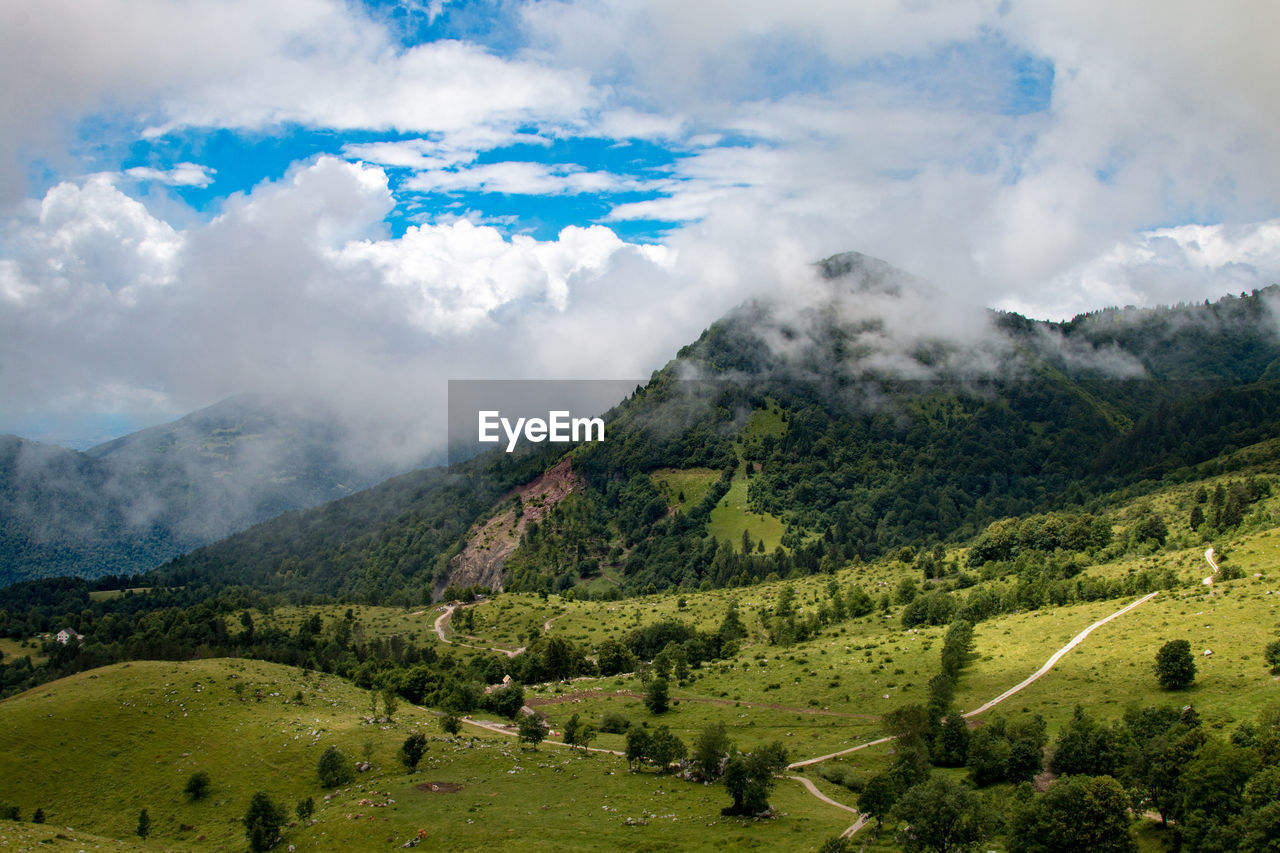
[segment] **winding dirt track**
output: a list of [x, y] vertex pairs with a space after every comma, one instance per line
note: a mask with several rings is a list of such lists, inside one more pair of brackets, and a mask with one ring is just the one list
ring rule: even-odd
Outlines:
[[[1049, 672], [1059, 660], [1087, 638], [1096, 629], [1122, 616], [1158, 595], [1158, 591], [1147, 594], [1085, 628], [1051, 656], [1041, 668], [1018, 684], [977, 708], [962, 715], [967, 718], [982, 714], [1021, 691]], [[843, 837], [850, 837], [856, 833], [868, 822], [868, 818], [857, 809], [834, 800], [823, 793], [809, 779], [799, 776], [786, 776], [785, 778], [799, 782], [814, 797], [827, 804], [858, 816], [857, 821], [841, 833]], [[840, 756], [892, 741], [894, 736], [887, 736], [839, 751], [789, 764], [786, 769], [792, 770], [812, 765]], [[518, 734], [513, 727], [494, 722], [466, 719], [463, 723], [496, 733], [513, 737]], [[443, 643], [452, 643], [444, 634], [445, 626], [455, 609], [455, 605], [448, 605], [434, 623], [436, 632]], [[1213, 549], [1211, 547], [1204, 556], [1216, 574], [1219, 569], [1213, 559]], [[598, 748], [588, 748], [588, 751], [626, 757], [622, 752]], [[492, 648], [514, 657], [517, 652]], [[549, 740], [544, 742], [561, 746], [568, 746], [562, 742]], [[550, 628], [553, 617], [544, 623], [544, 631]], [[474, 648], [488, 648], [492, 647], [467, 646]], [[1204, 582], [1211, 583], [1211, 577]]]
[[[1064, 646], [1053, 654], [1043, 666], [1026, 679], [978, 708], [962, 715], [967, 718], [981, 714], [1016, 694], [1049, 672], [1060, 659], [1083, 641], [1096, 629], [1125, 614], [1156, 596], [1159, 591], [1148, 594], [1090, 625], [1074, 637]], [[787, 769], [794, 769], [822, 762], [831, 758], [861, 750], [893, 740], [891, 735], [882, 738], [826, 755], [789, 764]], [[847, 838], [857, 832], [866, 822], [865, 815], [860, 815], [859, 821], [845, 831], [842, 835]], [[811, 784], [805, 784], [812, 794], [816, 791]], [[832, 802], [828, 797], [819, 796], [824, 802]], [[787, 777], [797, 779], [801, 777]]]
[[[513, 650], [498, 647], [475, 645], [454, 640], [446, 636], [445, 629], [458, 605], [454, 604], [447, 604], [439, 617], [434, 620], [434, 630], [441, 642], [445, 644], [462, 646], [469, 648], [499, 652], [511, 658], [515, 657], [527, 649], [523, 646]], [[550, 617], [543, 624], [543, 633], [549, 632], [552, 622], [556, 619], [566, 614], [561, 613]]]
[[1209, 547], [1204, 554], [1205, 559], [1208, 563], [1212, 570], [1213, 574], [1203, 579], [1203, 584], [1212, 586], [1214, 576], [1219, 573], [1219, 567], [1215, 559], [1215, 552], [1213, 547]]
[[[451, 618], [458, 605], [449, 604], [434, 622], [434, 629], [441, 642], [445, 644], [462, 646], [462, 647], [499, 652], [512, 659], [524, 651], [526, 647], [521, 647], [514, 650], [496, 647], [476, 645], [451, 639], [446, 636], [445, 629]], [[548, 627], [551, 620], [543, 624]]]

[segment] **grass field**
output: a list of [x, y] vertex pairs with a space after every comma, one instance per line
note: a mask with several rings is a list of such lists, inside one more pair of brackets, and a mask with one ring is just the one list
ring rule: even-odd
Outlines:
[[5, 660], [14, 660], [29, 656], [33, 664], [38, 663], [46, 659], [40, 650], [38, 641], [29, 641], [26, 646], [20, 641], [7, 638], [0, 638], [0, 651], [3, 655]]
[[666, 497], [669, 507], [687, 510], [699, 504], [719, 477], [719, 472], [704, 468], [680, 469], [665, 468], [652, 472], [650, 476], [661, 493]]
[[[317, 798], [316, 824], [288, 828], [285, 840], [303, 850], [378, 849], [399, 845], [425, 831], [424, 850], [569, 850], [810, 849], [846, 825], [843, 818], [793, 785], [780, 786], [772, 800], [782, 819], [760, 822], [721, 818], [724, 792], [648, 772], [630, 773], [620, 758], [545, 744], [535, 751], [520, 748], [510, 739], [468, 727], [468, 737], [448, 739], [436, 734], [433, 715], [417, 708], [402, 709], [393, 725], [373, 725], [361, 720], [367, 695], [339, 680], [259, 662], [217, 660], [188, 663], [139, 663], [115, 666], [65, 679], [0, 703], [5, 725], [0, 736], [0, 800], [18, 805], [25, 816], [42, 807], [50, 824], [122, 839], [132, 838], [139, 810], [146, 807], [154, 823], [150, 844], [193, 850], [242, 849], [243, 833], [239, 820], [253, 791], [264, 790], [290, 809], [303, 796]], [[315, 779], [315, 761], [330, 743], [357, 757], [369, 742], [375, 769], [328, 800]], [[416, 774], [408, 776], [392, 758], [402, 738], [416, 729], [432, 733], [429, 752]], [[188, 803], [181, 788], [196, 769], [210, 773], [213, 792], [204, 802]], [[432, 792], [429, 782], [462, 787], [454, 793]], [[296, 690], [304, 691], [304, 705], [290, 702]], [[248, 686], [240, 695], [231, 690], [237, 681]]]
[[748, 483], [744, 467], [740, 469], [734, 477], [727, 493], [712, 511], [708, 523], [708, 532], [720, 540], [728, 542], [736, 547], [740, 545], [744, 529], [755, 543], [764, 542], [765, 553], [771, 553], [780, 546], [785, 527], [782, 520], [773, 515], [753, 512], [748, 507]]

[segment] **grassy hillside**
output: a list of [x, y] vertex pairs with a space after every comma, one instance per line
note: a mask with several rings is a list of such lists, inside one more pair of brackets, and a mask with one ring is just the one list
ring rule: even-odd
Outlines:
[[[623, 759], [546, 744], [528, 752], [500, 735], [468, 726], [457, 741], [441, 735], [430, 712], [402, 706], [392, 724], [370, 724], [368, 693], [332, 676], [254, 661], [212, 660], [183, 663], [135, 662], [84, 673], [0, 702], [0, 801], [18, 805], [24, 818], [42, 807], [51, 825], [129, 841], [142, 807], [154, 820], [152, 843], [174, 849], [238, 849], [244, 843], [238, 821], [253, 790], [265, 790], [288, 808], [306, 795], [317, 798], [316, 825], [288, 828], [285, 840], [301, 849], [383, 849], [427, 831], [422, 850], [769, 849], [812, 850], [853, 818], [783, 779], [770, 799], [779, 816], [759, 824], [720, 817], [724, 790], [628, 769]], [[867, 742], [886, 733], [881, 715], [906, 702], [923, 700], [941, 643], [942, 627], [903, 630], [897, 606], [827, 629], [811, 640], [784, 647], [769, 644], [756, 613], [775, 604], [788, 585], [802, 610], [825, 600], [828, 578], [806, 578], [737, 590], [653, 596], [626, 602], [585, 602], [509, 594], [476, 605], [468, 636], [478, 643], [511, 646], [533, 629], [593, 644], [659, 618], [674, 617], [712, 630], [735, 598], [751, 632], [737, 657], [695, 669], [686, 684], [672, 686], [673, 708], [658, 716], [643, 706], [643, 687], [631, 674], [548, 685], [526, 693], [527, 699], [559, 731], [572, 713], [593, 721], [618, 712], [637, 725], [666, 725], [690, 743], [709, 723], [722, 722], [743, 750], [780, 740], [795, 761]], [[1280, 532], [1263, 529], [1220, 544], [1245, 576], [1207, 586], [1201, 544], [1152, 556], [1129, 555], [1093, 570], [1123, 574], [1153, 559], [1175, 567], [1183, 583], [1096, 632], [1047, 675], [993, 711], [1011, 719], [1043, 715], [1053, 737], [1080, 703], [1103, 720], [1117, 719], [1133, 704], [1193, 703], [1211, 732], [1227, 733], [1275, 700], [1275, 681], [1261, 657], [1261, 646], [1280, 634]], [[1120, 599], [1008, 614], [978, 624], [975, 658], [960, 679], [955, 701], [961, 709], [978, 706], [1029, 675], [1076, 632], [1127, 602]], [[1157, 647], [1167, 638], [1189, 638], [1198, 656], [1195, 686], [1175, 694], [1159, 689], [1150, 667]], [[356, 758], [369, 744], [375, 768], [327, 802], [314, 774], [317, 756], [331, 743]], [[856, 794], [827, 780], [827, 764], [864, 780], [892, 764], [891, 746], [851, 754], [804, 771], [826, 795], [856, 807]], [[430, 628], [439, 612], [362, 607], [356, 616], [369, 632], [415, 636], [448, 653]], [[838, 572], [833, 580], [888, 589], [914, 568], [892, 561]], [[410, 777], [394, 761], [395, 750], [413, 730], [429, 734], [429, 753], [418, 773]], [[259, 628], [297, 626], [313, 614], [336, 615], [332, 607], [280, 609], [258, 615]], [[197, 769], [211, 774], [213, 793], [202, 802], [189, 803], [181, 788]], [[422, 782], [462, 785], [457, 793], [419, 792]], [[623, 737], [602, 733], [593, 746], [623, 750]], [[22, 826], [23, 838], [42, 831]]]
[[[720, 817], [721, 792], [648, 773], [630, 774], [621, 758], [545, 745], [536, 751], [519, 748], [512, 739], [469, 727], [458, 740], [441, 737], [430, 713], [402, 707], [392, 724], [365, 723], [367, 696], [340, 680], [257, 662], [216, 660], [181, 664], [141, 663], [111, 667], [57, 682], [1, 703], [0, 799], [19, 806], [26, 817], [42, 807], [50, 824], [127, 840], [133, 836], [139, 810], [146, 807], [153, 821], [152, 845], [191, 850], [243, 849], [243, 830], [238, 823], [254, 790], [264, 790], [289, 808], [306, 795], [316, 798], [315, 825], [287, 828], [285, 838], [300, 849], [385, 849], [427, 833], [420, 850], [599, 850], [602, 845], [624, 849], [785, 849], [798, 840], [838, 832], [843, 821], [796, 789], [780, 789], [776, 805], [787, 819], [759, 824]], [[371, 743], [374, 768], [327, 800], [314, 775], [317, 758], [331, 744], [358, 758]], [[395, 749], [414, 730], [430, 734], [429, 753], [412, 776], [395, 762]], [[203, 802], [189, 802], [181, 790], [192, 772], [208, 771], [213, 791]], [[461, 786], [455, 793], [430, 791], [430, 782]], [[290, 701], [301, 690], [303, 705]]]

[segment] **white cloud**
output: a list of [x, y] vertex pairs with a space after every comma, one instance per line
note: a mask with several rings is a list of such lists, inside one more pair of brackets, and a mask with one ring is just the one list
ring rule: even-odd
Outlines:
[[342, 152], [348, 158], [391, 167], [417, 170], [442, 169], [475, 160], [477, 149], [473, 147], [457, 148], [427, 139], [408, 140], [350, 144], [343, 147]]
[[216, 170], [203, 165], [187, 162], [182, 162], [167, 170], [156, 169], [151, 167], [136, 167], [126, 170], [125, 175], [140, 181], [154, 181], [173, 186], [207, 187], [212, 181]]
[[[383, 170], [326, 156], [230, 200], [215, 219], [177, 232], [101, 175], [56, 186], [43, 200], [4, 223], [4, 243], [21, 249], [0, 265], [0, 390], [9, 419], [53, 409], [93, 406], [96, 412], [146, 403], [149, 410], [183, 411], [244, 390], [313, 395], [330, 401], [354, 418], [381, 420], [386, 435], [416, 429], [396, 453], [419, 452], [438, 437], [422, 424], [437, 407], [447, 377], [549, 375], [575, 366], [565, 345], [576, 333], [611, 334], [606, 326], [587, 330], [578, 323], [601, 324], [619, 301], [640, 303], [670, 287], [671, 250], [627, 244], [606, 227], [566, 228], [555, 240], [538, 240], [463, 221], [411, 228], [402, 238], [388, 238], [382, 220], [393, 204]], [[644, 375], [703, 318], [694, 312], [683, 328], [666, 321], [664, 333], [612, 354], [605, 362], [625, 376]], [[597, 378], [604, 365], [585, 350], [577, 350], [579, 376]], [[568, 337], [546, 333], [549, 324]]]
[[1192, 302], [1229, 293], [1245, 292], [1280, 282], [1280, 219], [1246, 225], [1192, 225], [1150, 230], [1118, 244], [1097, 257], [1064, 272], [1033, 296], [1008, 297], [1000, 307], [1058, 319], [1108, 306], [1170, 304], [1178, 302]]
[[589, 69], [624, 93], [646, 103], [691, 107], [724, 100], [724, 95], [751, 98], [803, 64], [806, 51], [842, 65], [855, 65], [871, 58], [915, 53], [937, 45], [976, 36], [996, 18], [1000, 4], [995, 0], [961, 3], [939, 0], [906, 3], [893, 0], [868, 0], [856, 3], [834, 0], [779, 3], [774, 0], [704, 0], [695, 4], [666, 0], [638, 4], [620, 0], [551, 0], [524, 5], [524, 19], [537, 43], [568, 66]]
[[216, 4], [193, 4], [172, 0], [109, 0], [88, 4], [67, 0], [13, 0], [0, 6], [0, 78], [23, 83], [0, 90], [0, 192], [12, 201], [21, 191], [20, 156], [55, 157], [63, 136], [80, 117], [105, 109], [151, 127], [151, 135], [190, 126], [262, 129], [288, 122], [323, 128], [430, 132], [456, 135], [463, 142], [514, 133], [526, 125], [560, 126], [575, 123], [598, 98], [580, 71], [552, 69], [535, 62], [500, 58], [473, 44], [444, 40], [401, 49], [382, 26], [340, 0], [231, 0]]
[[11, 260], [18, 269], [38, 270], [43, 286], [32, 290], [38, 300], [61, 298], [89, 300], [108, 297], [132, 302], [141, 289], [170, 284], [181, 239], [168, 224], [152, 216], [142, 204], [128, 197], [115, 186], [111, 175], [96, 175], [79, 185], [66, 181], [50, 189], [23, 226], [15, 228], [8, 242], [18, 250]]
[[255, 67], [188, 88], [181, 99], [166, 102], [166, 119], [150, 131], [153, 135], [186, 126], [260, 128], [289, 122], [334, 129], [391, 130], [469, 134], [472, 128], [490, 126], [513, 129], [530, 122], [573, 123], [595, 97], [581, 73], [551, 70], [533, 63], [497, 58], [475, 45], [454, 41], [433, 42], [398, 51], [367, 33], [359, 40], [324, 31], [314, 44], [264, 57]]
[[[1041, 305], [1036, 291], [1066, 286], [1064, 276], [1157, 222], [1262, 222], [1280, 213], [1280, 162], [1270, 154], [1280, 147], [1280, 60], [1268, 37], [1280, 23], [1280, 8], [1243, 1], [1207, 6], [1194, 2], [906, 3], [785, 3], [630, 4], [615, 0], [560, 0], [528, 6], [525, 17], [540, 46], [564, 66], [587, 69], [623, 103], [680, 117], [690, 155], [676, 161], [669, 197], [619, 205], [609, 215], [615, 221], [654, 218], [688, 221], [752, 201], [769, 215], [745, 226], [767, 233], [784, 216], [794, 228], [809, 227], [823, 253], [855, 248], [888, 258], [981, 301]], [[1054, 71], [1048, 109], [1006, 116], [1001, 98], [1017, 100], [1025, 62]], [[1074, 282], [1082, 303], [1093, 294], [1082, 280]], [[1201, 286], [1208, 297], [1218, 283], [1205, 277]]]
[[566, 195], [619, 193], [649, 188], [655, 185], [603, 171], [589, 171], [572, 164], [552, 164], [521, 161], [507, 161], [463, 168], [423, 171], [406, 180], [403, 189], [425, 192], [452, 192], [465, 191], [525, 195]]

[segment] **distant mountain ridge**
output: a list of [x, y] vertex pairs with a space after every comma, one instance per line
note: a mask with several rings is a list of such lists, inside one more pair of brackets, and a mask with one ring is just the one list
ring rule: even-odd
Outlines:
[[0, 436], [0, 584], [62, 574], [89, 577], [142, 572], [189, 550], [286, 511], [314, 506], [348, 495], [400, 472], [390, 465], [361, 459], [358, 452], [360, 436], [350, 434], [322, 406], [256, 395], [238, 395], [167, 424], [145, 429], [81, 452], [9, 436]]

